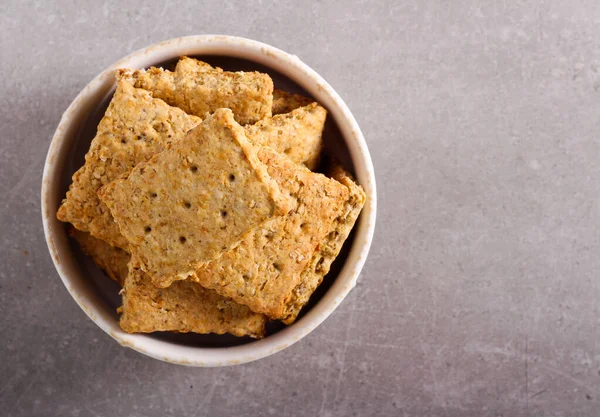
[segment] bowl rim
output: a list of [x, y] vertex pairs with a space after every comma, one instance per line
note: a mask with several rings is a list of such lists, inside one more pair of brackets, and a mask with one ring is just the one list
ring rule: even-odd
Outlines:
[[[77, 96], [63, 114], [51, 141], [44, 165], [41, 194], [41, 209], [45, 238], [56, 269], [63, 283], [76, 302], [94, 323], [123, 346], [129, 347], [143, 354], [164, 361], [181, 365], [213, 367], [246, 363], [266, 357], [289, 347], [310, 333], [330, 315], [355, 285], [368, 254], [374, 234], [377, 202], [375, 176], [372, 162], [366, 142], [357, 122], [347, 106], [334, 89], [318, 74], [296, 56], [264, 43], [244, 38], [225, 35], [196, 35], [169, 39], [138, 50], [112, 64], [92, 80]], [[233, 347], [202, 347], [186, 346], [153, 338], [145, 334], [129, 334], [122, 331], [114, 317], [97, 304], [101, 302], [91, 289], [75, 279], [78, 269], [75, 265], [62, 223], [57, 220], [55, 214], [62, 195], [57, 196], [56, 186], [63, 170], [62, 163], [72, 139], [90, 110], [115, 87], [114, 70], [123, 67], [140, 69], [184, 55], [217, 55], [241, 58], [264, 65], [279, 72], [297, 83], [325, 106], [337, 122], [353, 162], [357, 179], [367, 193], [367, 200], [355, 229], [355, 238], [348, 257], [336, 279], [318, 303], [295, 323], [264, 339]]]

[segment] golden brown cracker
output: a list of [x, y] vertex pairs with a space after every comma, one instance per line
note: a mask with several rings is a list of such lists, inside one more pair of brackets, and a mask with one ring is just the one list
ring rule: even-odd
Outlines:
[[317, 246], [328, 232], [332, 222], [338, 216], [348, 195], [348, 189], [336, 181], [310, 171], [271, 149], [264, 147], [259, 151], [259, 158], [268, 168], [270, 175], [279, 185], [283, 193], [291, 195], [297, 202], [297, 207], [286, 215], [273, 218], [253, 229], [231, 250], [197, 270], [191, 278], [207, 288], [213, 289], [219, 293], [249, 307], [254, 311], [263, 313], [274, 319], [281, 318], [285, 311], [293, 290], [299, 285], [300, 274], [305, 268]]
[[342, 211], [334, 221], [329, 229], [329, 232], [319, 244], [308, 265], [302, 273], [299, 284], [294, 289], [290, 300], [287, 305], [282, 321], [286, 324], [292, 324], [295, 320], [301, 309], [309, 300], [312, 294], [321, 283], [325, 275], [329, 272], [331, 265], [340, 252], [356, 221], [366, 201], [366, 195], [362, 187], [355, 182], [351, 176], [341, 165], [335, 164], [331, 171], [330, 176], [348, 188], [349, 192]]
[[240, 305], [231, 300], [219, 295], [214, 291], [204, 288], [195, 282], [187, 281], [179, 281], [164, 289], [154, 286], [150, 277], [141, 269], [138, 261], [134, 257], [129, 266], [129, 273], [125, 281], [124, 288], [122, 292], [123, 302], [121, 309], [120, 325], [123, 330], [130, 333], [140, 332], [145, 333], [157, 331], [168, 331], [223, 334], [228, 333], [238, 336], [249, 336], [255, 338], [262, 338], [265, 333], [266, 316], [254, 313], [248, 307]]
[[139, 163], [147, 160], [156, 153], [165, 149], [168, 144], [181, 137], [189, 130], [200, 122], [199, 118], [185, 114], [182, 110], [168, 105], [161, 100], [152, 98], [149, 92], [135, 88], [124, 82], [119, 82], [115, 93], [103, 118], [100, 123], [95, 137], [85, 158], [85, 164], [73, 176], [73, 181], [58, 211], [57, 216], [59, 220], [72, 223], [77, 229], [89, 232], [94, 236], [116, 246], [127, 249], [128, 243], [121, 234], [108, 209], [97, 197], [97, 190], [130, 170]]
[[316, 103], [292, 110], [288, 113], [278, 115], [260, 121], [253, 125], [245, 126], [247, 137], [253, 142], [260, 145], [268, 146], [281, 153], [285, 154], [294, 161], [305, 165], [313, 171], [319, 163], [321, 151], [323, 147], [322, 134], [327, 114], [326, 110]]
[[181, 139], [145, 163], [138, 164], [126, 179], [118, 179], [99, 190], [99, 197], [109, 208], [122, 233], [129, 240], [131, 253], [139, 258], [143, 270], [151, 276], [155, 285], [165, 287], [178, 279], [184, 279], [197, 268], [232, 247], [245, 232], [274, 215], [289, 211], [281, 201], [277, 184], [270, 178], [264, 165], [258, 160], [256, 147], [248, 141], [241, 126], [235, 122], [231, 109], [219, 109]]

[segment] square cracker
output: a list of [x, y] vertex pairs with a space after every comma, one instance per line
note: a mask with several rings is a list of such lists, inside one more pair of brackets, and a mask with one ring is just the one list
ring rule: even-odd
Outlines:
[[290, 300], [287, 305], [282, 321], [288, 325], [293, 323], [302, 308], [309, 300], [312, 294], [321, 283], [325, 275], [329, 272], [331, 265], [340, 252], [356, 221], [366, 201], [366, 196], [362, 187], [355, 182], [350, 174], [340, 165], [336, 163], [329, 174], [333, 178], [348, 188], [349, 192], [348, 197], [344, 203], [343, 209], [333, 222], [326, 237], [320, 242], [309, 263], [302, 273], [299, 284], [294, 289]]
[[253, 143], [271, 147], [277, 151], [285, 154], [295, 162], [304, 164], [313, 171], [319, 163], [321, 151], [323, 147], [322, 134], [327, 114], [326, 110], [315, 102], [308, 105], [294, 109], [288, 113], [276, 115], [262, 120], [253, 125], [245, 126], [246, 134]]
[[152, 92], [153, 96], [161, 99], [173, 106], [179, 107], [187, 113], [202, 117], [220, 108], [230, 108], [233, 112], [236, 120], [241, 124], [254, 123], [264, 118], [272, 116], [273, 88], [273, 83], [269, 75], [257, 72], [231, 72], [208, 68], [206, 63], [188, 58], [184, 58], [177, 66], [175, 72], [153, 67], [147, 70], [118, 70], [118, 77], [129, 82], [138, 88], [142, 88]]
[[154, 284], [160, 287], [167, 287], [175, 280], [186, 278], [197, 268], [231, 248], [248, 230], [275, 215], [286, 213], [289, 209], [279, 192], [278, 184], [270, 178], [264, 165], [258, 160], [256, 147], [248, 141], [241, 126], [235, 122], [231, 109], [219, 109], [181, 139], [175, 142], [166, 150], [152, 157], [148, 162], [137, 165], [126, 178], [118, 179], [98, 190], [100, 198], [109, 208], [122, 233], [130, 243], [130, 252], [139, 259], [143, 270], [151, 276]]
[[339, 215], [348, 196], [348, 189], [336, 181], [310, 171], [271, 149], [264, 147], [259, 152], [259, 158], [268, 168], [270, 176], [279, 184], [281, 191], [290, 195], [297, 201], [296, 208], [286, 215], [273, 218], [253, 229], [231, 250], [197, 270], [190, 278], [205, 287], [213, 289], [220, 294], [250, 307], [253, 311], [262, 313], [274, 319], [282, 318], [293, 291], [299, 284], [300, 275], [310, 260], [316, 248], [328, 232], [333, 221]]
[[121, 309], [120, 325], [123, 330], [130, 333], [140, 332], [145, 333], [157, 331], [169, 331], [224, 334], [228, 333], [238, 336], [249, 336], [255, 338], [264, 337], [266, 320], [266, 316], [252, 312], [248, 307], [240, 305], [231, 300], [219, 295], [214, 291], [204, 288], [195, 282], [187, 281], [179, 281], [164, 289], [154, 286], [149, 276], [141, 270], [138, 260], [134, 257], [129, 265], [129, 273], [125, 281], [122, 293], [123, 301]]
[[128, 273], [128, 263], [130, 259], [130, 254], [124, 250], [113, 246], [102, 240], [95, 238], [87, 232], [80, 231], [70, 226], [67, 233], [77, 242], [85, 253], [92, 258], [99, 268], [103, 270], [107, 276], [122, 286]]
[[128, 243], [121, 234], [108, 209], [98, 198], [97, 193], [98, 189], [131, 170], [137, 164], [147, 160], [155, 154], [165, 149], [172, 141], [181, 137], [188, 131], [200, 123], [200, 118], [185, 114], [182, 110], [168, 105], [161, 100], [152, 98], [150, 93], [141, 89], [136, 89], [124, 82], [119, 82], [115, 93], [103, 118], [98, 127], [97, 133], [85, 157], [85, 164], [73, 176], [73, 181], [58, 211], [57, 216], [59, 220], [72, 223], [77, 229], [88, 232], [112, 245], [127, 249]]

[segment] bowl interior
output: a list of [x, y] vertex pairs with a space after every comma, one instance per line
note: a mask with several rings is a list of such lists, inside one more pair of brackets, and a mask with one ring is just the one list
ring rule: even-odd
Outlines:
[[[58, 194], [64, 196], [71, 182], [71, 176], [84, 164], [84, 157], [96, 132], [97, 127], [112, 97], [113, 89], [109, 95], [99, 102], [82, 124], [73, 140], [58, 182], [56, 185]], [[85, 285], [91, 286], [101, 301], [102, 306], [118, 321], [116, 310], [121, 304], [118, 285], [105, 276], [92, 260], [81, 251], [76, 242], [70, 240], [74, 261], [81, 272], [76, 279], [85, 280]], [[291, 79], [272, 69], [248, 60], [228, 57], [207, 55], [194, 55], [194, 57], [229, 71], [258, 71], [268, 73], [273, 79], [275, 87], [286, 91], [311, 96]], [[255, 342], [250, 338], [242, 338], [226, 335], [157, 332], [145, 336], [184, 346], [197, 347], [229, 347]], [[333, 157], [340, 161], [346, 169], [354, 174], [354, 168], [347, 145], [334, 118], [329, 114], [323, 135], [325, 150], [321, 165], [317, 171], [324, 172], [327, 167], [328, 159]], [[354, 232], [349, 237], [327, 276], [311, 298], [309, 303], [303, 308], [296, 323], [312, 308], [316, 305], [331, 286], [342, 269], [354, 240]], [[277, 321], [270, 321], [267, 326], [267, 338], [288, 327]], [[167, 69], [173, 69], [178, 59], [153, 63]], [[64, 231], [66, 235], [66, 225]]]

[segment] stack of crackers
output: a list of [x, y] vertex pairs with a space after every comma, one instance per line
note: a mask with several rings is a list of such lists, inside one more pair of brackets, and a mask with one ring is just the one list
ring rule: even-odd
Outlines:
[[106, 273], [121, 286], [120, 326], [127, 332], [174, 331], [264, 337], [267, 320], [279, 320], [291, 325], [322, 281], [349, 234], [365, 202], [365, 192], [341, 166], [332, 162], [326, 175], [314, 172], [320, 161], [326, 110], [310, 99], [275, 89], [269, 75], [257, 72], [229, 72], [194, 59], [182, 57], [173, 72], [159, 68], [117, 71], [117, 88], [86, 155], [84, 165], [73, 175], [73, 182], [58, 211], [57, 219], [70, 223], [69, 233]]

